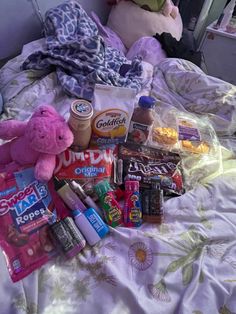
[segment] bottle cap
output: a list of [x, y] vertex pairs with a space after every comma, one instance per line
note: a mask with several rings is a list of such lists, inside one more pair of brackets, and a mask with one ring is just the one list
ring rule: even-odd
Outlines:
[[80, 184], [75, 181], [70, 181], [70, 183], [69, 183], [73, 190], [78, 194], [80, 198], [85, 199], [87, 196], [84, 190]]
[[100, 197], [109, 191], [112, 191], [111, 187], [108, 181], [104, 180], [106, 181], [99, 182], [99, 183], [94, 186], [96, 187], [94, 187], [96, 192], [98, 196], [99, 197]]
[[129, 180], [131, 181], [126, 181], [125, 184], [125, 190], [130, 191], [139, 191], [139, 181], [133, 181]]
[[152, 97], [148, 96], [141, 96], [139, 99], [139, 106], [145, 109], [150, 109], [154, 107], [156, 102], [156, 99]]
[[119, 188], [117, 188], [114, 190], [114, 194], [116, 198], [117, 201], [121, 200], [124, 196], [124, 192], [120, 189], [122, 188], [117, 187]]
[[68, 183], [64, 180], [60, 180], [56, 177], [53, 178], [53, 179], [55, 190], [57, 191], [65, 185]]
[[73, 210], [71, 211], [73, 216], [74, 217], [79, 216], [81, 213], [81, 211], [76, 209], [77, 210]]
[[161, 190], [160, 184], [159, 181], [154, 180], [151, 182], [152, 188], [152, 189], [157, 190]]
[[72, 115], [76, 118], [82, 120], [86, 120], [91, 118], [93, 114], [93, 108], [90, 102], [87, 101], [83, 99], [79, 99], [74, 101], [73, 101], [71, 105], [71, 109], [70, 110]]

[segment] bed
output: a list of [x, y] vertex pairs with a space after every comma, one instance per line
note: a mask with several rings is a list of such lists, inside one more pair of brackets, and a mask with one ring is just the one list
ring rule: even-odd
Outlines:
[[[1, 276], [0, 295], [1, 313], [51, 313], [110, 313], [146, 313], [151, 314], [158, 313], [201, 314], [216, 313], [225, 314], [236, 313], [236, 157], [236, 87], [228, 83], [206, 75], [201, 69], [186, 60], [165, 58], [159, 63], [155, 65], [137, 60], [133, 64], [133, 83], [137, 89], [137, 95], [152, 95], [165, 106], [207, 117], [214, 127], [220, 142], [218, 154], [214, 159], [189, 159], [186, 166], [192, 179], [185, 194], [167, 200], [164, 205], [164, 222], [160, 225], [144, 223], [140, 228], [127, 228], [123, 227], [111, 228], [110, 234], [93, 248], [87, 247], [78, 255], [72, 259], [66, 260], [62, 257], [57, 257], [19, 282], [12, 283], [7, 269], [3, 251], [0, 252], [0, 262]], [[22, 120], [28, 119], [34, 109], [41, 103], [52, 103], [63, 116], [68, 117], [68, 110], [71, 100], [79, 96], [65, 86], [62, 74], [48, 69], [46, 63], [40, 64], [38, 52], [45, 51], [46, 40], [42, 38], [24, 46], [20, 55], [10, 60], [0, 71], [0, 87], [4, 100], [4, 110], [0, 120], [15, 118]], [[130, 80], [113, 81], [114, 84], [130, 84]], [[140, 71], [142, 65], [141, 75], [136, 74]]]

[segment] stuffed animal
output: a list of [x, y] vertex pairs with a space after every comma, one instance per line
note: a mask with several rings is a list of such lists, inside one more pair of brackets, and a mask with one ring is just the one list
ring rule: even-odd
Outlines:
[[47, 105], [40, 105], [35, 111], [27, 123], [27, 121], [8, 120], [0, 122], [0, 138], [4, 140], [12, 140], [0, 146], [0, 166], [2, 166], [5, 171], [15, 171], [24, 166], [35, 166], [35, 178], [40, 181], [48, 181], [52, 177], [55, 166], [56, 155], [61, 153], [73, 143], [73, 135], [69, 127], [63, 117], [59, 115], [54, 107]]
[[[171, 16], [175, 19], [177, 16], [179, 12], [178, 7], [173, 4], [171, 0], [131, 0], [135, 3], [142, 8], [148, 10], [148, 11], [157, 12], [161, 11], [165, 16]], [[108, 3], [111, 4], [116, 4], [122, 0], [108, 0]]]

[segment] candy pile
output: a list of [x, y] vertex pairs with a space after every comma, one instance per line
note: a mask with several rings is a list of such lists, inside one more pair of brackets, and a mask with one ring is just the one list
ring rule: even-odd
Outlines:
[[74, 135], [74, 142], [70, 149], [57, 156], [54, 178], [48, 184], [38, 182], [34, 177], [32, 167], [13, 173], [1, 173], [0, 178], [0, 243], [5, 253], [10, 274], [13, 282], [21, 279], [56, 255], [61, 253], [69, 259], [79, 253], [87, 244], [93, 246], [108, 234], [110, 227], [138, 227], [144, 222], [161, 224], [163, 220], [163, 204], [165, 198], [182, 195], [185, 191], [183, 174], [181, 163], [184, 154], [210, 154], [214, 149], [215, 134], [212, 127], [188, 114], [175, 111], [159, 111], [159, 105], [153, 97], [142, 96], [135, 107], [135, 92], [131, 89], [100, 85], [96, 85], [92, 104], [85, 100], [79, 99], [72, 102], [68, 123]]

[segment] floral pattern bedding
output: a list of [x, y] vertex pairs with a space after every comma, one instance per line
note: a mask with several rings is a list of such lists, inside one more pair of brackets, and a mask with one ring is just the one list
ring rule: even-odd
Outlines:
[[162, 102], [180, 109], [195, 113], [199, 115], [207, 115], [219, 136], [233, 135], [236, 131], [236, 86], [211, 76], [206, 75], [201, 69], [192, 63], [179, 59], [165, 59], [155, 69], [152, 92], [154, 96]]
[[110, 234], [95, 247], [86, 249], [76, 257], [70, 260], [59, 258], [39, 269], [20, 282], [11, 284], [2, 254], [0, 259], [1, 265], [1, 284], [0, 289], [1, 309], [2, 313], [51, 313], [96, 313], [100, 314], [121, 313], [166, 313], [207, 314], [212, 313], [227, 314], [236, 313], [236, 184], [235, 176], [221, 176], [204, 186], [200, 185], [193, 190], [178, 198], [173, 198], [165, 203], [165, 222], [161, 225], [144, 224], [138, 229], [131, 229], [119, 227], [111, 230]]
[[[100, 314], [153, 313], [207, 314], [212, 313], [227, 314], [236, 313], [236, 159], [232, 152], [221, 146], [220, 169], [214, 168], [210, 176], [205, 176], [203, 184], [199, 184], [180, 197], [173, 198], [165, 202], [164, 212], [165, 216], [163, 225], [143, 224], [138, 230], [120, 227], [111, 230], [110, 234], [93, 248], [88, 247], [75, 258], [68, 260], [59, 257], [33, 273], [23, 280], [13, 284], [10, 279], [2, 252], [0, 250], [0, 265], [1, 273], [0, 296], [1, 313], [53, 314], [66, 313]], [[167, 105], [197, 113], [206, 113], [217, 128], [218, 135], [233, 148], [236, 125], [235, 121], [236, 87], [222, 81], [207, 76], [195, 66], [186, 61], [173, 59], [166, 59], [153, 69], [149, 64], [144, 65], [142, 94], [150, 93]], [[63, 93], [54, 72], [46, 74], [42, 77], [42, 73], [35, 70], [21, 71], [21, 65], [28, 55], [45, 43], [41, 40], [24, 47], [22, 54], [8, 62], [0, 72], [0, 86], [5, 102], [5, 109], [1, 119], [12, 118], [27, 119], [37, 105], [43, 102], [53, 103], [65, 117], [68, 113], [68, 109], [72, 99]], [[207, 169], [208, 165], [201, 163], [201, 169]]]

